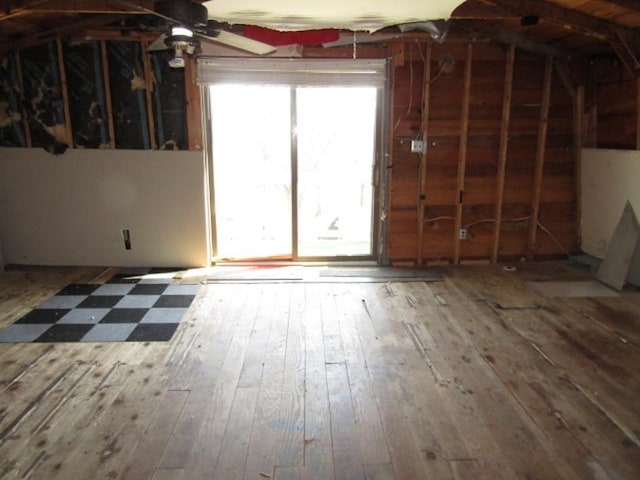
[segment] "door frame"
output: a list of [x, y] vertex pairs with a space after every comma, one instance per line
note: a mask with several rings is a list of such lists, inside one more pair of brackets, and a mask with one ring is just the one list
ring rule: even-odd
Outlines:
[[[291, 156], [292, 196], [292, 256], [286, 258], [232, 259], [228, 260], [218, 258], [216, 209], [214, 185], [215, 175], [213, 152], [213, 138], [211, 128], [211, 101], [209, 90], [210, 83], [201, 84], [201, 96], [203, 119], [204, 167], [206, 230], [209, 262], [213, 264], [220, 263], [235, 263], [264, 261], [311, 262], [343, 262], [374, 261], [381, 265], [389, 264], [386, 252], [388, 197], [388, 166], [390, 158], [389, 143], [390, 139], [389, 116], [390, 89], [388, 80], [390, 71], [388, 63], [385, 67], [385, 77], [384, 86], [377, 89], [377, 100], [375, 117], [375, 144], [372, 162], [372, 206], [371, 211], [372, 219], [371, 238], [372, 246], [370, 255], [318, 257], [298, 257], [298, 225], [297, 186], [298, 168], [297, 148], [296, 85], [290, 85], [291, 99]], [[341, 85], [329, 82], [326, 87]]]

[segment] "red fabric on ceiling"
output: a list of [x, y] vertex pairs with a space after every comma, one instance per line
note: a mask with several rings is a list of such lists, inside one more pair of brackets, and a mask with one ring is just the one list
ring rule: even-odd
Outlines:
[[312, 30], [284, 32], [257, 26], [246, 25], [243, 32], [246, 37], [275, 46], [296, 45], [318, 45], [339, 40], [339, 31], [335, 29]]

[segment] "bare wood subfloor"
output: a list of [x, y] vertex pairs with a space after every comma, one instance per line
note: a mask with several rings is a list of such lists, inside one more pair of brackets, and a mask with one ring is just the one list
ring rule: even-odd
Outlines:
[[[544, 298], [525, 288], [523, 280], [583, 279], [584, 275], [557, 263], [525, 264], [512, 273], [493, 265], [448, 269], [443, 282], [205, 284], [170, 343], [37, 344], [0, 344], [0, 478], [61, 479], [269, 479], [368, 480], [469, 479], [640, 479], [640, 292], [626, 291], [614, 298]], [[0, 273], [0, 326], [6, 326], [70, 282], [105, 281], [102, 268], [33, 268]], [[497, 296], [508, 300], [509, 308], [495, 308]]]

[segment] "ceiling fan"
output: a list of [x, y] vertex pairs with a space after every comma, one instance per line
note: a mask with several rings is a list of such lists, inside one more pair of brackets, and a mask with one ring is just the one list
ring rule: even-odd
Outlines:
[[258, 55], [266, 55], [275, 51], [276, 47], [221, 29], [221, 24], [208, 18], [208, 11], [205, 6], [193, 0], [161, 0], [155, 2], [152, 10], [127, 2], [122, 3], [160, 18], [166, 22], [168, 31], [164, 33], [151, 43], [148, 50], [153, 51], [172, 49], [175, 56], [170, 60], [169, 65], [174, 68], [181, 68], [185, 65], [184, 54], [193, 54], [195, 50], [201, 41], [211, 42], [238, 49]]

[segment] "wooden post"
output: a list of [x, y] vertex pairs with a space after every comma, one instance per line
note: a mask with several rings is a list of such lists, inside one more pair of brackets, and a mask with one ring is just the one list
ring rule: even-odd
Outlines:
[[186, 107], [186, 112], [188, 143], [189, 150], [195, 151], [199, 151], [203, 149], [202, 142], [202, 124], [203, 120], [201, 110], [201, 101], [200, 88], [196, 81], [196, 77], [195, 60], [192, 55], [185, 59], [185, 85]]
[[584, 117], [585, 95], [585, 87], [579, 84], [576, 89], [576, 95], [574, 99], [574, 144], [575, 178], [576, 200], [576, 235], [577, 245], [581, 246], [581, 221], [582, 213], [581, 209], [582, 193], [581, 175], [582, 169], [582, 149], [584, 141]]
[[65, 118], [66, 142], [69, 148], [73, 148], [73, 138], [71, 118], [69, 103], [68, 87], [66, 77], [66, 73], [64, 65], [64, 53], [61, 39], [59, 35], [56, 40], [58, 57], [58, 63], [60, 79], [60, 83], [63, 102], [63, 106]]
[[636, 79], [636, 150], [640, 150], [640, 76], [637, 76]]
[[535, 165], [532, 201], [531, 207], [532, 211], [530, 225], [527, 258], [533, 261], [538, 225], [540, 206], [540, 199], [544, 168], [544, 161], [546, 150], [546, 141], [548, 125], [548, 117], [550, 101], [552, 73], [553, 73], [553, 61], [552, 57], [547, 57], [545, 67], [542, 105], [541, 106]]
[[[15, 52], [16, 69], [17, 73], [20, 92], [21, 97], [25, 97], [24, 80], [22, 69], [20, 52]], [[22, 119], [25, 135], [25, 141], [27, 149], [32, 147], [32, 142], [29, 122], [24, 108], [21, 101], [21, 109]]]
[[[427, 156], [428, 148], [425, 143], [424, 151], [421, 156], [419, 174], [420, 182], [418, 204], [418, 233], [417, 256], [416, 260], [417, 264], [423, 264], [423, 249], [424, 227], [426, 195], [427, 163]], [[427, 46], [426, 58], [424, 68], [424, 81], [422, 115], [422, 140], [427, 143], [428, 137], [428, 127], [430, 107], [431, 62], [432, 48], [430, 41]]]
[[111, 149], [115, 149], [115, 141], [116, 143], [112, 103], [109, 75], [109, 67], [106, 43], [103, 39], [102, 41], [100, 41], [102, 61], [103, 80], [105, 91], [105, 98], [106, 118], [109, 135], [109, 145]]
[[469, 111], [473, 46], [470, 42], [467, 47], [467, 53], [465, 65], [465, 72], [463, 102], [462, 107], [458, 166], [457, 187], [458, 199], [457, 197], [455, 224], [454, 229], [454, 241], [453, 264], [459, 264], [460, 258], [460, 230], [462, 226], [463, 209], [466, 166], [467, 155], [468, 139]]
[[145, 89], [147, 108], [147, 115], [151, 149], [154, 150], [158, 149], [158, 145], [156, 136], [153, 105], [153, 92], [154, 84], [151, 65], [150, 55], [147, 50], [149, 43], [148, 41], [142, 41], [141, 46], [143, 61], [143, 67], [145, 79]]
[[496, 187], [495, 219], [491, 260], [492, 263], [496, 263], [498, 259], [503, 208], [504, 194], [504, 187], [506, 175], [506, 167], [509, 138], [509, 133], [511, 106], [513, 85], [513, 79], [515, 56], [515, 45], [511, 45], [507, 53], [505, 75], [502, 115], [501, 130]]

